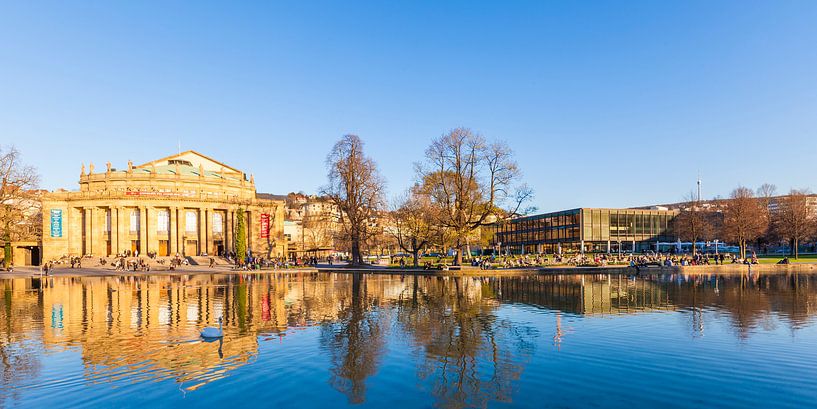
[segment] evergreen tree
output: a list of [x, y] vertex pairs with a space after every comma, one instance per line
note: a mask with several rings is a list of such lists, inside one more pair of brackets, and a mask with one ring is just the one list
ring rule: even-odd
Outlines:
[[246, 227], [244, 217], [244, 210], [240, 207], [236, 213], [236, 221], [235, 236], [234, 240], [235, 244], [236, 262], [238, 264], [243, 264], [247, 254], [246, 231]]
[[10, 237], [6, 234], [4, 238], [5, 242], [4, 247], [4, 256], [3, 260], [4, 268], [8, 268], [10, 263], [12, 262], [12, 250], [10, 241]]

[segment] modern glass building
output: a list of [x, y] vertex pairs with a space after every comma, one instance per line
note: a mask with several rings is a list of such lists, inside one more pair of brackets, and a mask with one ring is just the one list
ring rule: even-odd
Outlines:
[[580, 208], [570, 210], [516, 218], [494, 225], [495, 233], [493, 240], [494, 247], [502, 253], [525, 254], [546, 253], [550, 254], [592, 252], [613, 253], [655, 250], [658, 242], [667, 242], [677, 240], [671, 231], [671, 222], [679, 211], [662, 209], [614, 209]]

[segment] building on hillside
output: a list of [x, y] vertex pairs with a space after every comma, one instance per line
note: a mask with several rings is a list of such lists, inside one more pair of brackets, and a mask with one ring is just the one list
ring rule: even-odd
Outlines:
[[341, 229], [340, 213], [336, 205], [324, 197], [299, 193], [290, 193], [287, 197], [287, 216], [284, 228], [288, 244], [289, 257], [294, 258], [305, 255], [323, 257], [337, 253], [338, 249], [336, 241]]
[[[777, 213], [780, 209], [780, 204], [787, 196], [776, 196], [769, 198], [768, 203], [768, 208], [769, 212], [773, 215]], [[806, 204], [809, 210], [813, 214], [817, 214], [817, 194], [808, 194], [805, 199], [806, 199]]]
[[87, 172], [83, 164], [79, 182], [79, 191], [57, 191], [42, 195], [43, 260], [52, 260], [67, 256], [89, 255], [102, 256], [155, 253], [159, 256], [182, 255], [186, 256], [223, 255], [235, 251], [235, 235], [238, 212], [244, 211], [247, 248], [254, 255], [266, 257], [281, 257], [287, 254], [283, 230], [285, 197], [256, 193], [254, 178], [241, 171], [194, 151], [188, 151], [136, 166], [129, 162], [126, 170], [116, 170], [108, 163], [105, 172], [95, 172], [92, 163]]
[[679, 211], [663, 209], [615, 209], [580, 208], [511, 219], [494, 225], [495, 232], [491, 243], [502, 253], [524, 254], [547, 253], [551, 254], [593, 252], [617, 253], [622, 252], [642, 252], [656, 249], [658, 242], [669, 242], [677, 240], [671, 233], [671, 222]]

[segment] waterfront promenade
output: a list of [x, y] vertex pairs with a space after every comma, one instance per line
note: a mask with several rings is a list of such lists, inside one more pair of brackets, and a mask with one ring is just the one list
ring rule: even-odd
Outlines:
[[[632, 275], [655, 274], [714, 274], [769, 273], [817, 271], [817, 263], [798, 263], [789, 265], [767, 264], [757, 264], [753, 265], [739, 264], [682, 266], [662, 266], [632, 267], [619, 265], [583, 267], [571, 266], [559, 266], [482, 269], [466, 265], [460, 268], [438, 269], [404, 268], [379, 266], [351, 267], [344, 265], [319, 264], [314, 267], [296, 267], [281, 269], [263, 268], [259, 270], [237, 270], [226, 264], [219, 264], [211, 268], [204, 265], [179, 266], [174, 271], [164, 266], [152, 267], [150, 271], [117, 270], [108, 266], [91, 266], [79, 268], [72, 268], [65, 266], [58, 266], [48, 275], [59, 277], [157, 275], [222, 274], [281, 274], [329, 272], [373, 274], [399, 274], [429, 276], [505, 276], [543, 274], [555, 275], [572, 274], [597, 274]], [[39, 277], [41, 273], [39, 267], [34, 266], [16, 267], [13, 272], [0, 271], [0, 277]]]
[[[173, 271], [166, 267], [153, 268], [149, 271], [118, 270], [107, 266], [94, 266], [75, 268], [60, 266], [54, 268], [48, 276], [52, 277], [81, 277], [106, 276], [162, 275], [174, 275], [178, 276], [194, 274], [222, 274], [271, 273], [316, 273], [319, 269], [308, 267], [299, 267], [283, 269], [237, 270], [228, 265], [217, 265], [211, 268], [203, 265], [178, 266]], [[15, 267], [13, 272], [0, 271], [0, 278], [25, 277], [39, 277], [43, 274], [38, 266]]]

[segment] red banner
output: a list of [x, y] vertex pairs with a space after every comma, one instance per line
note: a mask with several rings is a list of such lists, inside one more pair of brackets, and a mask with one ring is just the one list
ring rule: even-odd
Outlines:
[[270, 222], [270, 215], [268, 214], [261, 214], [260, 217], [260, 238], [264, 239], [265, 238], [269, 238]]

